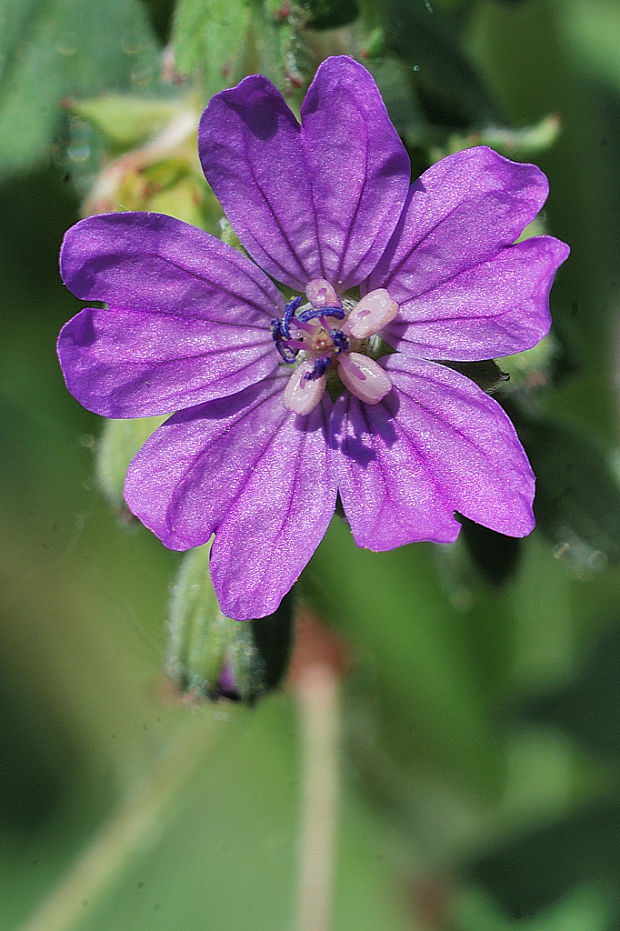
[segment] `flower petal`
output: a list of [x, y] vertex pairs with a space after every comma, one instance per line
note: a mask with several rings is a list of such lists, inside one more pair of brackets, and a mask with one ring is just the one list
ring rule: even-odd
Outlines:
[[[493, 259], [501, 248], [512, 244], [542, 207], [548, 192], [547, 180], [537, 166], [512, 162], [486, 147], [476, 147], [445, 158], [428, 169], [413, 186], [398, 226], [384, 255], [365, 286], [366, 291], [384, 286], [400, 306], [405, 319], [411, 322], [419, 312], [424, 319], [426, 298], [431, 302], [430, 314], [437, 314], [430, 295], [434, 290], [445, 286], [440, 301], [453, 285], [458, 288], [457, 276]], [[566, 257], [567, 251], [549, 246], [548, 268], [555, 267]], [[459, 316], [478, 316], [475, 301], [471, 306], [459, 305]], [[536, 332], [547, 325], [547, 306], [533, 312], [542, 314], [542, 323], [532, 326]], [[465, 327], [460, 346], [467, 352], [469, 334]], [[509, 272], [507, 287], [513, 290]], [[540, 261], [536, 280], [541, 278]], [[500, 275], [496, 286], [503, 287]], [[458, 355], [463, 359], [475, 356]]]
[[76, 224], [66, 234], [60, 256], [61, 274], [65, 285], [78, 297], [85, 300], [96, 300], [127, 309], [165, 312], [228, 324], [265, 321], [282, 312], [284, 302], [277, 288], [253, 263], [236, 250], [205, 232], [174, 218], [154, 213], [126, 212], [89, 217]]
[[285, 409], [281, 400], [288, 373], [277, 373], [261, 383], [233, 396], [174, 415], [153, 434], [129, 466], [124, 494], [130, 508], [169, 548], [182, 550], [205, 543], [215, 531], [216, 536], [211, 555], [212, 578], [224, 614], [241, 620], [271, 614], [302, 571], [320, 541], [334, 512], [336, 491], [325, 434], [330, 403], [328, 398], [307, 417], [297, 417]]
[[532, 348], [546, 335], [550, 327], [549, 294], [557, 268], [567, 258], [569, 250], [565, 244], [551, 237], [536, 237], [499, 250], [491, 259], [471, 267], [419, 297], [415, 297], [401, 304], [399, 315], [387, 326], [382, 335], [394, 347], [408, 346], [408, 351], [425, 358], [470, 361], [501, 357]]
[[301, 107], [305, 159], [312, 181], [324, 277], [331, 281], [340, 292], [358, 284], [368, 276], [379, 260], [391, 237], [406, 199], [410, 183], [410, 162], [405, 149], [391, 122], [377, 86], [368, 71], [350, 58], [344, 56], [327, 59], [319, 68]]
[[424, 451], [412, 444], [397, 419], [398, 402], [394, 390], [379, 404], [370, 407], [346, 391], [335, 403], [331, 421], [331, 443], [337, 451], [338, 488], [356, 545], [377, 551], [389, 550], [415, 541], [452, 542], [457, 536], [461, 527], [453, 516], [453, 509], [445, 500], [443, 490], [435, 480], [425, 458]]
[[114, 418], [126, 418], [166, 414], [233, 393], [258, 382], [274, 370], [278, 362], [268, 330], [258, 326], [228, 326], [195, 318], [165, 314], [86, 308], [67, 323], [59, 334], [58, 353], [68, 389], [84, 407], [101, 415]]
[[61, 254], [61, 270], [66, 286], [82, 299], [109, 302], [110, 310], [85, 309], [62, 329], [57, 350], [69, 389], [87, 408], [106, 416], [130, 417], [164, 413], [237, 391], [261, 379], [277, 365], [269, 329], [269, 319], [282, 313], [284, 300], [265, 274], [243, 255], [205, 233], [178, 220], [156, 214], [126, 213], [93, 217], [80, 222], [67, 233]]
[[202, 116], [199, 134], [199, 150], [205, 174], [245, 247], [266, 272], [290, 286], [302, 291], [309, 279], [325, 278], [341, 291], [361, 282], [376, 264], [394, 229], [407, 193], [410, 171], [408, 157], [391, 122], [373, 78], [365, 68], [345, 56], [327, 59], [319, 68], [302, 106], [303, 130], [276, 88], [263, 76], [253, 76], [214, 97]]
[[235, 87], [215, 95], [202, 115], [199, 128], [199, 153], [205, 175], [242, 243], [255, 260], [272, 276], [291, 287], [301, 289], [308, 280], [318, 275], [312, 272], [316, 266], [317, 238], [311, 188], [301, 152], [300, 127], [278, 90], [262, 75], [254, 75], [244, 79]]
[[465, 377], [441, 365], [395, 354], [382, 360], [395, 388], [380, 404], [370, 407], [345, 394], [336, 403], [332, 417], [334, 444], [339, 446], [339, 492], [357, 544], [379, 551], [417, 540], [454, 541], [460, 528], [453, 516], [455, 510], [487, 527], [512, 536], [527, 536], [534, 524], [531, 505], [534, 493], [534, 476], [512, 424], [499, 405]]

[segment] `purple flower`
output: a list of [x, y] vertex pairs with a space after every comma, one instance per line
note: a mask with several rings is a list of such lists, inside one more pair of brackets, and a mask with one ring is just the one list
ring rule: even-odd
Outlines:
[[[410, 186], [410, 162], [369, 72], [348, 57], [334, 57], [323, 62], [303, 102], [301, 127], [275, 87], [263, 76], [255, 75], [213, 97], [201, 120], [198, 145], [204, 171], [250, 258], [181, 221], [151, 213], [124, 213], [90, 217], [68, 230], [60, 264], [66, 286], [84, 301], [106, 301], [109, 309], [85, 308], [62, 329], [57, 347], [68, 388], [85, 407], [109, 418], [127, 418], [174, 413], [145, 444], [129, 466], [125, 489], [128, 506], [170, 549], [183, 550], [206, 543], [212, 535], [211, 574], [224, 613], [239, 620], [273, 613], [323, 538], [339, 494], [356, 544], [380, 551], [415, 541], [453, 542], [460, 529], [454, 511], [504, 534], [521, 537], [532, 531], [534, 476], [514, 429], [499, 405], [467, 378], [436, 360], [469, 361], [502, 357], [534, 346], [549, 329], [548, 295], [555, 271], [568, 255], [568, 246], [546, 235], [514, 243], [545, 203], [548, 182], [536, 166], [511, 162], [483, 146], [442, 159]], [[290, 289], [286, 299], [273, 280]]]

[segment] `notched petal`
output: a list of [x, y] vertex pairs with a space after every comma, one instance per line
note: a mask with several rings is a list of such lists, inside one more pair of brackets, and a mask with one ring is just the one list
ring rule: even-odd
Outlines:
[[246, 249], [269, 274], [293, 288], [303, 291], [307, 282], [317, 278], [327, 279], [339, 294], [363, 281], [378, 261], [393, 232], [406, 197], [410, 179], [410, 162], [369, 71], [349, 57], [329, 57], [319, 68], [301, 107], [301, 127], [277, 90], [264, 76], [253, 76], [214, 97], [202, 116], [199, 133], [199, 150], [205, 174]]
[[455, 361], [474, 361], [510, 355], [533, 347], [546, 335], [550, 327], [549, 295], [557, 268], [568, 258], [569, 247], [553, 237], [544, 236], [531, 238], [500, 250], [488, 260], [466, 269], [442, 284], [419, 296], [403, 300], [398, 317], [386, 327], [382, 336], [395, 347], [410, 343], [409, 350], [418, 356], [433, 359], [451, 359]]
[[328, 397], [306, 418], [288, 412], [281, 401], [287, 376], [279, 373], [236, 395], [183, 412], [169, 419], [147, 442], [129, 466], [125, 488], [126, 501], [134, 514], [170, 548], [182, 550], [203, 544], [215, 533], [211, 559], [212, 579], [224, 614], [237, 619], [262, 617], [273, 612], [298, 577], [325, 532], [335, 506], [336, 488], [325, 432], [330, 406]]
[[284, 302], [276, 287], [256, 265], [224, 243], [183, 222], [156, 214], [123, 213], [87, 218], [67, 232], [61, 254], [61, 270], [66, 284], [79, 298], [108, 302], [109, 309], [86, 308], [62, 329], [58, 343], [58, 354], [68, 388], [86, 408], [109, 417], [138, 417], [166, 413], [239, 391], [270, 373], [277, 363], [269, 328], [270, 319], [282, 312]]
[[105, 301], [111, 306], [139, 311], [165, 313], [181, 317], [195, 317], [227, 324], [263, 322], [281, 314], [284, 302], [277, 288], [260, 269], [245, 256], [207, 233], [179, 220], [159, 214], [127, 212], [89, 217], [73, 226], [65, 235], [60, 256], [61, 275], [66, 286], [78, 297], [87, 301]]
[[331, 440], [337, 452], [339, 493], [357, 545], [376, 551], [385, 551], [409, 543], [423, 541], [452, 542], [458, 534], [460, 526], [453, 516], [453, 511], [427, 465], [423, 452], [408, 442], [398, 422], [399, 402], [397, 392], [392, 392], [380, 403], [370, 407], [351, 394], [343, 394], [334, 405]]
[[454, 518], [455, 511], [503, 534], [519, 537], [527, 535], [533, 528], [534, 476], [514, 428], [499, 405], [463, 376], [443, 366], [395, 354], [382, 360], [395, 389], [378, 405], [367, 406], [351, 395], [343, 395], [336, 403], [332, 420], [332, 443], [338, 451], [339, 491], [356, 543], [374, 550], [384, 550], [415, 541], [450, 542], [456, 538], [461, 525]]
[[60, 363], [68, 389], [86, 408], [102, 416], [126, 418], [166, 414], [239, 391], [269, 375], [278, 364], [269, 332], [265, 327], [233, 327], [196, 318], [175, 317], [165, 314], [87, 308], [70, 320], [60, 332], [57, 348]]
[[489, 259], [501, 248], [514, 242], [542, 208], [548, 193], [546, 176], [534, 165], [513, 162], [482, 145], [447, 157], [433, 165], [413, 184], [396, 230], [383, 256], [370, 277], [367, 290], [385, 286], [400, 306], [407, 299], [425, 294], [463, 271]]
[[535, 488], [534, 474], [513, 425], [499, 404], [467, 378], [447, 367], [394, 354], [384, 361], [400, 399], [398, 419], [400, 427], [411, 443], [423, 449], [429, 468], [452, 509], [485, 526], [509, 536], [520, 537], [528, 535], [534, 527], [532, 505]]

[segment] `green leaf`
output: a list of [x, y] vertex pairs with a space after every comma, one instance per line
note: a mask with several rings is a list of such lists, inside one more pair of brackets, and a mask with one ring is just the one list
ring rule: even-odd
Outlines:
[[550, 421], [523, 420], [517, 411], [510, 414], [516, 422], [537, 478], [537, 493], [534, 507], [538, 525], [556, 544], [556, 556], [562, 559], [579, 574], [620, 562], [620, 484], [603, 452], [586, 436], [569, 428]]
[[340, 27], [349, 23], [356, 19], [359, 14], [359, 8], [356, 0], [300, 0], [300, 5], [308, 17], [306, 24], [309, 28], [320, 30]]
[[453, 909], [453, 931], [479, 931], [483, 927], [495, 931], [585, 931], [608, 931], [612, 929], [615, 909], [612, 895], [607, 895], [595, 884], [584, 884], [557, 903], [534, 918], [519, 918], [512, 920], [502, 914], [493, 901], [480, 890], [467, 890], [458, 896]]
[[49, 158], [60, 115], [62, 98], [90, 96], [104, 89], [146, 88], [158, 74], [158, 48], [144, 9], [136, 0], [100, 0], [96, 3], [85, 3], [78, 0], [24, 0], [19, 3], [4, 4], [5, 14], [0, 32], [0, 59], [5, 62], [0, 77], [0, 175], [27, 171]]
[[455, 21], [450, 15], [436, 11], [431, 14], [423, 0], [388, 0], [378, 6], [377, 16], [384, 29], [385, 50], [399, 57], [407, 67], [409, 86], [419, 97], [433, 122], [438, 125], [457, 126], [500, 121], [501, 115], [463, 48]]
[[435, 160], [470, 147], [478, 145], [487, 145], [508, 157], [514, 159], [523, 159], [537, 155], [553, 146], [561, 132], [561, 118], [557, 113], [551, 113], [535, 124], [521, 128], [511, 128], [499, 125], [489, 125], [480, 127], [465, 133], [452, 133], [442, 146], [432, 153]]
[[182, 73], [190, 73], [199, 69], [203, 75], [207, 96], [215, 93], [224, 87], [239, 81], [246, 72], [246, 57], [248, 53], [248, 32], [251, 15], [251, 6], [247, 0], [179, 0], [175, 12], [172, 35], [175, 68]]
[[301, 87], [310, 76], [300, 65], [298, 57], [300, 43], [298, 37], [303, 25], [303, 17], [294, 5], [276, 0], [180, 0], [176, 8], [172, 37], [176, 68], [182, 73], [194, 73], [201, 79], [204, 93], [208, 97], [236, 83], [248, 74], [261, 73], [271, 79], [282, 92], [289, 95]]
[[[426, 121], [421, 112], [419, 102], [411, 81], [411, 69], [409, 65], [394, 55], [383, 55], [384, 34], [382, 30], [375, 30], [369, 39], [366, 49], [368, 64], [378, 85], [392, 121], [400, 134], [404, 136], [410, 144], [417, 142], [424, 138]], [[373, 62], [373, 55], [379, 57]]]
[[[529, 917], [558, 901], [586, 882], [596, 882], [607, 885], [610, 890], [617, 887], [618, 864], [620, 855], [620, 838], [617, 828], [620, 810], [616, 800], [562, 816], [523, 834], [496, 851], [477, 860], [468, 872], [475, 881], [490, 890], [507, 913], [517, 918]], [[583, 929], [591, 926], [583, 923]]]
[[520, 540], [503, 535], [464, 518], [460, 518], [463, 524], [461, 535], [470, 556], [478, 572], [487, 583], [497, 586], [505, 584], [512, 576], [518, 567], [522, 542]]
[[[449, 760], [441, 775], [450, 783], [458, 773], [459, 786], [485, 783], [485, 790], [492, 796], [501, 766], [498, 748], [489, 733], [482, 703], [479, 659], [474, 659], [469, 628], [461, 613], [455, 613], [435, 568], [433, 547], [423, 544], [407, 546], [383, 554], [355, 548], [345, 522], [336, 518], [301, 579], [307, 596], [316, 607], [317, 613], [353, 642], [368, 659], [369, 668], [360, 681], [362, 691], [369, 685], [366, 676], [376, 677], [376, 692], [372, 695], [374, 724], [359, 736], [368, 747], [374, 740], [387, 750], [401, 772], [407, 772], [407, 792], [433, 760]], [[402, 740], [402, 731], [416, 736], [410, 740]], [[370, 753], [380, 752], [377, 745]]]
[[580, 69], [584, 66], [593, 74], [618, 92], [620, 88], [620, 60], [618, 54], [618, 38], [620, 27], [620, 8], [615, 0], [599, 0], [595, 4], [585, 0], [579, 0], [567, 5], [561, 20], [563, 29], [573, 56], [579, 63]]
[[617, 623], [603, 634], [577, 676], [565, 686], [520, 703], [517, 709], [518, 716], [531, 723], [548, 725], [566, 730], [592, 753], [611, 755], [617, 758], [620, 754], [620, 678], [618, 674], [620, 655], [620, 627]]

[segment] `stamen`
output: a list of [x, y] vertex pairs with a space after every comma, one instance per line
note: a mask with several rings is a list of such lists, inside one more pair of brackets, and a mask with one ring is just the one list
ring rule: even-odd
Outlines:
[[325, 279], [318, 278], [310, 280], [305, 289], [308, 300], [311, 305], [316, 308], [325, 308], [334, 306], [338, 307], [342, 304], [333, 286]]
[[347, 350], [349, 346], [349, 341], [346, 335], [339, 329], [332, 328], [328, 332], [337, 353], [340, 353]]
[[284, 345], [285, 341], [283, 334], [283, 321], [273, 318], [270, 323], [272, 335], [277, 350], [283, 360], [287, 364], [293, 364], [299, 351], [297, 348], [293, 349], [286, 345]]
[[[303, 298], [299, 295], [287, 302], [282, 318], [271, 320], [271, 331], [276, 348], [283, 361], [289, 365], [296, 365], [284, 393], [285, 407], [298, 414], [307, 414], [317, 406], [325, 389], [327, 373], [333, 361], [337, 360], [338, 372], [343, 383], [356, 397], [368, 404], [376, 404], [388, 394], [392, 387], [388, 374], [370, 357], [350, 350], [351, 339], [362, 340], [377, 333], [397, 315], [399, 308], [385, 289], [377, 289], [365, 295], [349, 313], [342, 306], [340, 299], [331, 285], [323, 279], [315, 279], [305, 288], [311, 304], [297, 314]], [[329, 325], [335, 320], [343, 321], [341, 328]]]
[[389, 376], [386, 372], [378, 363], [367, 356], [354, 352], [341, 354], [338, 360], [338, 373], [345, 386], [356, 396], [361, 400], [369, 404], [375, 404], [382, 400], [390, 391], [392, 386]]
[[291, 365], [295, 363], [297, 355], [299, 351], [298, 349], [293, 350], [281, 342], [276, 342], [276, 348], [282, 359], [285, 363]]
[[346, 333], [357, 339], [365, 339], [383, 329], [397, 314], [399, 310], [398, 304], [392, 300], [386, 289], [377, 289], [365, 295], [351, 311], [342, 329]]
[[292, 373], [284, 390], [283, 401], [285, 407], [296, 414], [303, 415], [309, 414], [320, 402], [326, 385], [326, 376], [322, 375], [313, 380], [305, 376], [313, 371], [313, 365], [308, 361], [302, 361]]

